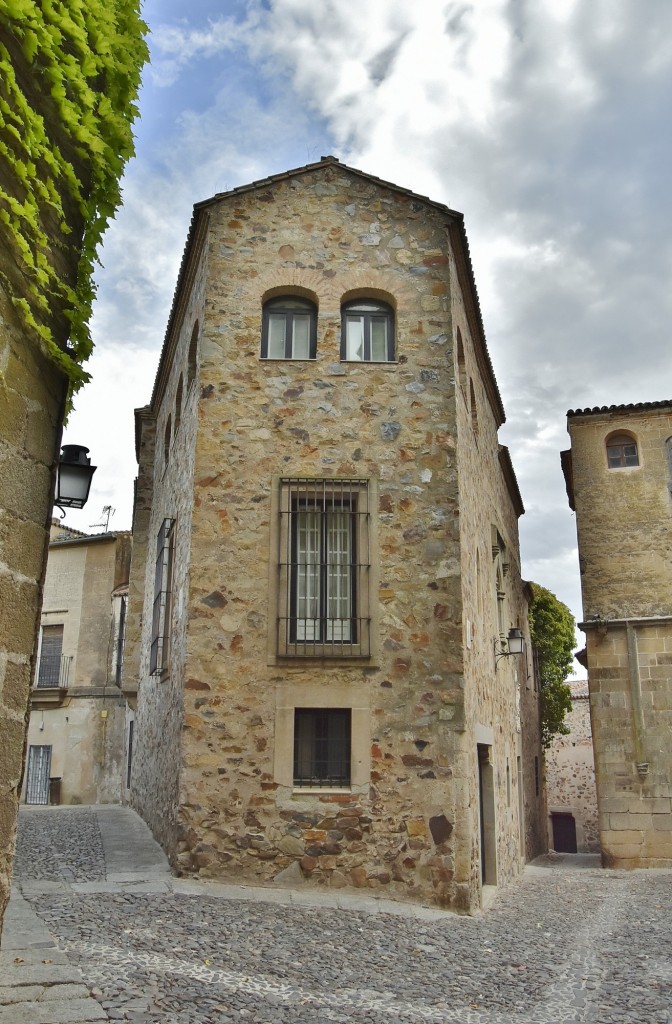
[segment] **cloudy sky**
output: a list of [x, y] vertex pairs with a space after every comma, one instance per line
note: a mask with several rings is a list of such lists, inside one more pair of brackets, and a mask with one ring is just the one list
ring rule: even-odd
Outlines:
[[672, 4], [667, 0], [225, 0], [144, 0], [143, 11], [150, 28], [151, 67], [146, 68], [136, 131], [138, 152], [124, 180], [124, 206], [105, 239], [93, 327], [96, 353], [89, 365], [94, 380], [79, 397], [65, 436], [72, 443], [86, 443], [98, 468], [88, 508], [68, 515], [67, 523], [85, 531], [101, 522], [104, 504], [116, 508], [110, 527], [130, 528], [134, 471], [132, 410], [149, 400], [193, 203], [226, 189], [333, 154], [346, 163], [447, 204], [464, 214], [489, 345], [508, 418], [500, 439], [509, 445], [527, 510], [520, 525], [524, 575], [552, 589], [581, 617], [575, 522], [567, 504], [558, 452], [568, 445], [565, 415], [568, 408], [672, 398], [670, 323], [672, 319], [672, 130]]

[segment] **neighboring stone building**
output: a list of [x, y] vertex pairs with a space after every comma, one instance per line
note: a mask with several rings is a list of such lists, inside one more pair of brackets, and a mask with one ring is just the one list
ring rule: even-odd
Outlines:
[[599, 853], [599, 840], [594, 762], [590, 716], [588, 680], [569, 680], [568, 685], [572, 695], [572, 708], [565, 718], [565, 723], [570, 730], [569, 734], [556, 736], [545, 757], [547, 798], [549, 819], [549, 846], [557, 852]]
[[587, 657], [602, 859], [606, 867], [672, 866], [672, 561], [672, 402], [656, 402], [569, 411], [567, 418], [572, 450], [561, 453], [570, 505], [576, 512], [584, 620], [580, 625], [587, 637]]
[[122, 802], [126, 773], [125, 739], [126, 729], [126, 702], [120, 689], [131, 548], [130, 532], [122, 532], [87, 535], [52, 520], [36, 667], [31, 694], [27, 763], [22, 794], [23, 802], [79, 804]]
[[137, 708], [130, 797], [181, 872], [250, 881], [366, 887], [467, 911], [481, 906], [482, 885], [504, 884], [545, 844], [545, 815], [539, 779], [539, 710], [530, 654], [494, 658], [512, 626], [528, 637], [526, 588], [520, 576], [517, 520], [523, 509], [508, 451], [497, 442], [504, 413], [487, 351], [461, 214], [328, 159], [214, 197], [195, 208], [151, 403], [137, 412], [137, 484], [124, 689]]

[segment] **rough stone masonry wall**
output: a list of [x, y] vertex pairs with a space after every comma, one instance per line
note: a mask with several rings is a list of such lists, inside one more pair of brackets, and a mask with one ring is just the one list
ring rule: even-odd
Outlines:
[[577, 851], [594, 853], [600, 850], [592, 734], [591, 729], [589, 700], [587, 695], [573, 696], [571, 710], [567, 715], [565, 721], [570, 730], [569, 734], [556, 737], [546, 755], [546, 776], [549, 813], [556, 811], [571, 812], [575, 819], [577, 831]]
[[[131, 775], [131, 803], [147, 822], [175, 866], [177, 854], [177, 824], [182, 764], [183, 694], [191, 685], [185, 674], [190, 619], [200, 611], [189, 604], [189, 554], [193, 531], [197, 538], [203, 525], [196, 516], [192, 525], [193, 477], [200, 382], [196, 362], [189, 358], [191, 340], [202, 333], [205, 264], [196, 259], [195, 282], [185, 308], [179, 310], [174, 347], [169, 352], [167, 377], [161, 383], [155, 414], [148, 409], [141, 419], [140, 459], [135, 508], [126, 649], [130, 656], [124, 664], [124, 690], [133, 703], [137, 689], [137, 707]], [[172, 587], [170, 670], [161, 675], [149, 675], [149, 662], [157, 537], [164, 518], [175, 519], [175, 542]], [[210, 656], [217, 656], [214, 643]]]
[[[453, 311], [455, 339], [459, 329], [464, 353], [464, 367], [458, 368], [457, 439], [464, 617], [463, 630], [465, 645], [465, 736], [463, 781], [468, 793], [471, 845], [469, 852], [472, 893], [480, 889], [478, 759], [478, 742], [488, 737], [494, 771], [496, 815], [496, 879], [502, 885], [520, 872], [524, 858], [525, 841], [520, 818], [521, 802], [536, 823], [537, 800], [529, 786], [520, 799], [517, 757], [533, 758], [535, 749], [539, 754], [538, 732], [533, 729], [530, 750], [522, 750], [521, 691], [532, 681], [526, 604], [521, 580], [517, 517], [498, 460], [497, 424], [478, 371], [467, 311], [457, 291]], [[494, 644], [498, 637], [496, 571], [498, 564], [503, 571], [504, 611], [504, 633], [512, 626], [519, 626], [528, 637], [526, 653], [522, 658], [500, 659], [495, 668]], [[505, 551], [496, 555], [493, 549], [493, 527], [505, 541]], [[532, 691], [532, 714], [539, 713]], [[530, 764], [524, 764], [524, 777], [530, 777]]]
[[[609, 866], [659, 866], [672, 864], [672, 579], [669, 551], [672, 538], [672, 499], [668, 440], [672, 434], [672, 409], [668, 408], [579, 417], [569, 419], [585, 620], [605, 620], [587, 628], [587, 648], [602, 861]], [[641, 465], [627, 469], [608, 470], [604, 443], [609, 432], [629, 430], [637, 439]], [[629, 636], [625, 625], [615, 619], [630, 620]]]
[[[179, 860], [181, 870], [266, 881], [288, 868], [322, 885], [367, 887], [464, 908], [472, 906], [473, 815], [464, 813], [470, 793], [462, 778], [463, 715], [460, 532], [456, 471], [455, 396], [448, 265], [451, 257], [442, 215], [420, 203], [333, 168], [226, 199], [212, 209], [205, 325], [201, 349], [200, 424], [197, 444], [187, 647]], [[361, 476], [378, 482], [379, 500], [374, 516], [379, 652], [369, 663], [268, 663], [269, 591], [277, 577], [269, 573], [272, 480], [280, 474], [314, 477]], [[366, 739], [360, 752], [366, 780], [349, 794], [318, 795], [296, 792], [283, 781], [292, 770], [277, 747], [281, 707], [334, 705], [364, 709]], [[312, 296], [319, 307], [316, 361], [259, 361], [261, 309], [265, 297], [295, 289]], [[385, 297], [396, 305], [397, 363], [349, 364], [339, 360], [341, 302], [354, 292]]]
[[0, 922], [9, 896], [19, 784], [22, 771], [25, 729], [32, 664], [39, 617], [40, 587], [51, 508], [52, 474], [65, 394], [65, 379], [30, 344], [19, 325], [4, 290], [0, 289], [0, 472], [3, 490], [0, 511], [0, 732], [2, 739], [0, 746]]

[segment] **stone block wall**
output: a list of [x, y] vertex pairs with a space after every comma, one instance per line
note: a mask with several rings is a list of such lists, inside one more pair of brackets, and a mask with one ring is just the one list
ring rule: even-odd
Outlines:
[[24, 335], [4, 290], [0, 287], [0, 471], [4, 485], [0, 510], [0, 731], [3, 739], [0, 748], [0, 921], [8, 897], [15, 837], [15, 824], [25, 739], [25, 724], [41, 597], [40, 588], [51, 514], [52, 475], [57, 455], [67, 381]]
[[[452, 217], [408, 196], [334, 166], [219, 198], [210, 204], [206, 253], [190, 277], [183, 271], [184, 303], [204, 303], [199, 345], [198, 430], [189, 438], [196, 456], [192, 465], [187, 440], [163, 468], [160, 452], [140, 463], [140, 478], [151, 482], [143, 643], [145, 653], [152, 585], [151, 544], [161, 515], [175, 514], [178, 524], [170, 669], [164, 680], [147, 675], [146, 653], [140, 658], [137, 731], [143, 748], [134, 767], [133, 799], [181, 871], [266, 882], [288, 873], [320, 885], [364, 887], [468, 910], [479, 904], [475, 716], [465, 714], [463, 529], [458, 472], [452, 289], [463, 287], [453, 267]], [[279, 479], [283, 476], [370, 481], [372, 558], [369, 581], [375, 639], [370, 656], [359, 658], [284, 658], [275, 648]], [[292, 786], [291, 726], [296, 707], [350, 708], [353, 722], [353, 780], [348, 793], [303, 791]], [[262, 305], [269, 297], [287, 293], [311, 298], [317, 308], [317, 358], [305, 361], [260, 360]], [[396, 359], [388, 363], [349, 363], [340, 360], [341, 304], [361, 295], [386, 300], [396, 311]], [[511, 674], [495, 672], [490, 641], [482, 656], [489, 681], [470, 676], [486, 706], [488, 723], [507, 734], [498, 765], [498, 793], [505, 784], [506, 751], [514, 775], [517, 728]], [[481, 362], [474, 368], [489, 455], [479, 463], [473, 494], [485, 489], [492, 507], [500, 500], [512, 550], [517, 544], [515, 517], [501, 480], [491, 391], [479, 383]], [[165, 391], [153, 398], [157, 453], [174, 403], [169, 353], [187, 343], [188, 326], [176, 329], [164, 355]], [[514, 799], [496, 825], [504, 879], [521, 863]], [[515, 615], [521, 614], [519, 570], [511, 574]], [[178, 785], [164, 763], [170, 757], [180, 762]], [[149, 485], [138, 493], [138, 504], [148, 501]]]
[[[669, 866], [672, 862], [672, 584], [672, 568], [669, 557], [672, 540], [672, 404], [664, 402], [571, 412], [568, 423], [572, 440], [570, 490], [576, 508], [586, 637], [602, 860], [608, 867]], [[627, 434], [637, 445], [638, 465], [608, 469], [606, 453], [606, 439], [618, 432]]]
[[611, 867], [672, 867], [672, 695], [672, 619], [655, 626], [633, 625], [628, 629], [611, 625], [605, 630], [591, 629], [587, 634], [591, 711], [598, 795], [600, 841], [604, 865]]

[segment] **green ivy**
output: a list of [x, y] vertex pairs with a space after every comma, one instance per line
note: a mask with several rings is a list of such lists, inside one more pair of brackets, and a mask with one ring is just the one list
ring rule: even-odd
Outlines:
[[[15, 276], [0, 275], [25, 328], [37, 334], [49, 356], [68, 373], [73, 393], [88, 377], [83, 365], [93, 351], [89, 325], [95, 288], [93, 278], [96, 253], [107, 224], [121, 202], [120, 181], [126, 162], [134, 152], [132, 129], [142, 68], [149, 55], [138, 0], [0, 0], [0, 162], [9, 172], [0, 176], [0, 237], [19, 274]], [[69, 327], [67, 338], [53, 336], [54, 319], [63, 315]], [[82, 222], [81, 237], [73, 237], [73, 222]], [[69, 278], [74, 260], [76, 279]]]

